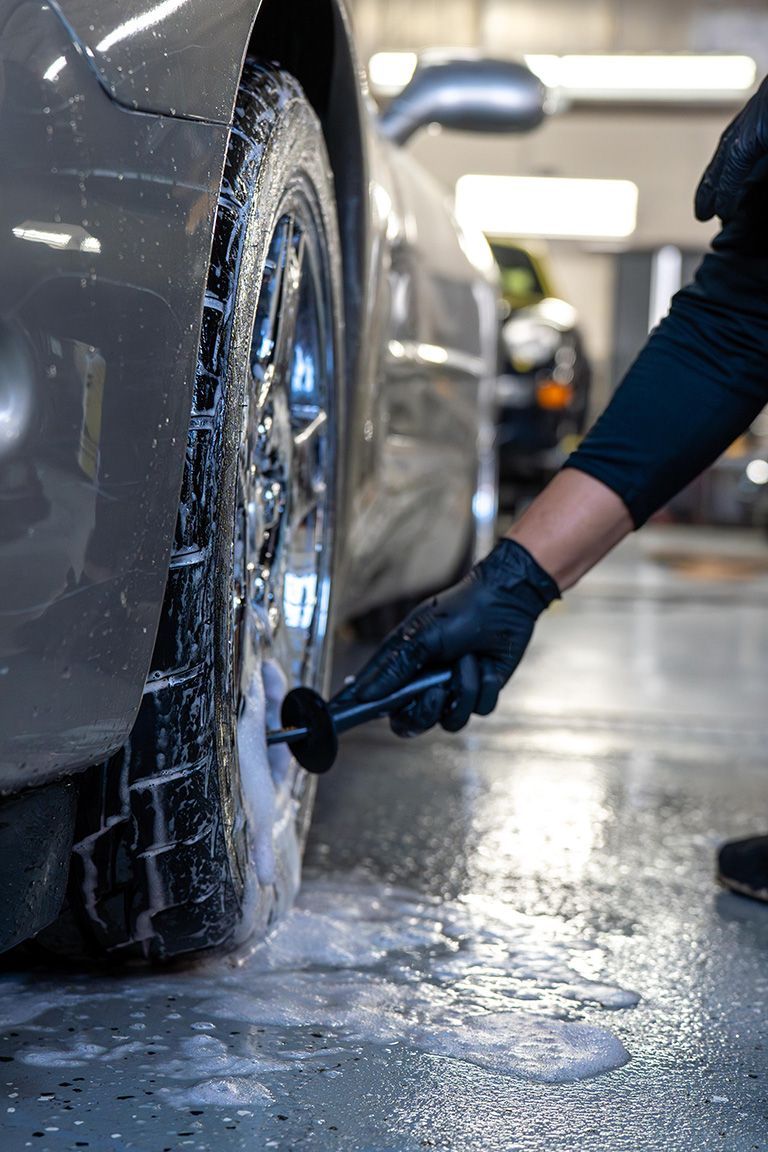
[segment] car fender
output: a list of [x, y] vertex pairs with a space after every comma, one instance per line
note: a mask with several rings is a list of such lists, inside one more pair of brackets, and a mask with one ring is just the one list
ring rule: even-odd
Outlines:
[[89, 64], [49, 6], [24, 0], [0, 8], [0, 150], [12, 159], [0, 173], [0, 407], [13, 415], [0, 437], [0, 793], [13, 793], [98, 761], [120, 748], [132, 725], [148, 670], [165, 586], [182, 474], [213, 223], [228, 135], [226, 126], [128, 111], [106, 96]]
[[226, 123], [230, 122], [245, 49], [262, 0], [221, 0], [215, 5], [206, 0], [128, 0], [124, 4], [109, 0], [52, 0], [52, 7], [57, 11], [107, 91], [115, 100], [133, 109]]
[[365, 283], [371, 216], [368, 170], [368, 144], [376, 128], [365, 106], [362, 75], [356, 56], [345, 0], [222, 0], [214, 5], [207, 0], [131, 0], [121, 5], [114, 0], [52, 0], [52, 6], [109, 96], [129, 109], [230, 125], [245, 56], [249, 53], [277, 61], [298, 79], [321, 122], [335, 181], [343, 259], [348, 403], [361, 377], [360, 354], [365, 342], [366, 306], [360, 287]]

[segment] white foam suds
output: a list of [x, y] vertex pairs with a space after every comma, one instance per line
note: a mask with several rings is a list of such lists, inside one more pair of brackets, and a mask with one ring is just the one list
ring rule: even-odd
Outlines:
[[29, 1049], [22, 1056], [23, 1063], [45, 1067], [83, 1067], [91, 1060], [102, 1056], [109, 1050], [102, 1045], [83, 1043], [73, 1043], [70, 1048], [59, 1050], [49, 1048]]
[[[242, 797], [247, 824], [251, 868], [247, 877], [239, 939], [246, 940], [255, 931], [263, 930], [269, 910], [266, 905], [270, 900], [276, 909], [283, 910], [291, 904], [299, 888], [301, 855], [297, 825], [296, 803], [292, 795], [292, 781], [297, 767], [286, 744], [267, 748], [266, 730], [279, 726], [280, 708], [287, 689], [287, 682], [278, 664], [272, 660], [254, 660], [238, 726], [238, 753]], [[265, 890], [272, 891], [265, 903]]]
[[274, 1102], [274, 1097], [270, 1091], [249, 1077], [233, 1077], [219, 1080], [210, 1080], [181, 1091], [170, 1094], [167, 1099], [175, 1107], [185, 1109], [196, 1106], [217, 1105], [228, 1107], [245, 1104], [265, 1107]]
[[[602, 1025], [601, 1008], [627, 1008], [637, 1002], [637, 995], [609, 983], [585, 978], [584, 971], [599, 973], [601, 958], [593, 947], [550, 919], [523, 916], [510, 906], [483, 899], [444, 904], [358, 877], [308, 881], [298, 903], [265, 944], [238, 958], [210, 960], [175, 974], [126, 979], [119, 985], [91, 978], [63, 984], [10, 977], [11, 1000], [4, 998], [3, 1024], [23, 1036], [16, 1060], [38, 1067], [114, 1065], [125, 1073], [127, 1055], [138, 1074], [154, 1074], [164, 1100], [173, 1105], [266, 1105], [278, 1089], [270, 1081], [332, 1058], [338, 1068], [364, 1045], [383, 1050], [397, 1044], [442, 1059], [466, 1062], [501, 1075], [554, 1084], [595, 1076], [622, 1066], [630, 1057], [618, 1038]], [[72, 1028], [70, 1046], [63, 1052], [59, 1038], [65, 1024]], [[151, 1023], [134, 1023], [137, 1006]]]
[[429, 1052], [469, 1062], [491, 1071], [518, 1075], [531, 1080], [550, 1083], [559, 1083], [592, 1077], [620, 1067], [628, 1061], [629, 1056], [618, 1038], [601, 1028], [577, 1022], [533, 1018], [527, 1022], [523, 1019], [511, 1019], [509, 1012], [483, 1015], [441, 1028], [437, 1035], [428, 1029], [415, 1037], [420, 1047]]
[[242, 713], [238, 722], [238, 753], [242, 793], [249, 826], [249, 837], [252, 850], [252, 861], [260, 885], [271, 885], [275, 882], [276, 869], [273, 836], [276, 813], [276, 792], [270, 769], [265, 733], [266, 699], [261, 667], [256, 667], [250, 678]]
[[[266, 730], [275, 730], [281, 727], [281, 707], [288, 689], [288, 682], [280, 665], [274, 659], [263, 659], [261, 670], [265, 700], [265, 707]], [[268, 751], [269, 766], [277, 791], [290, 776], [293, 766], [293, 759], [289, 746], [285, 744], [271, 746]]]

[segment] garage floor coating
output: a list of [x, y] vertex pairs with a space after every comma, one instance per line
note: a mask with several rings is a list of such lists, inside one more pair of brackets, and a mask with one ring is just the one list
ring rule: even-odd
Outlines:
[[768, 1149], [768, 909], [720, 892], [711, 881], [716, 844], [725, 837], [768, 828], [768, 575], [768, 544], [747, 534], [653, 530], [634, 538], [542, 621], [533, 647], [494, 717], [473, 723], [466, 735], [396, 743], [382, 724], [345, 737], [342, 758], [321, 787], [300, 906], [265, 949], [178, 972], [110, 979], [10, 968], [0, 978], [0, 1089], [5, 1094], [0, 1149], [51, 1149], [316, 1149], [606, 1150]]

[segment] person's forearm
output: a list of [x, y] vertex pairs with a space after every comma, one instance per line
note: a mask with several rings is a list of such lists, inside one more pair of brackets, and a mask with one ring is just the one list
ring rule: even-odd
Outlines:
[[506, 535], [523, 545], [563, 591], [572, 586], [628, 534], [634, 529], [633, 521], [623, 501], [603, 483], [572, 467], [557, 475], [533, 502]]

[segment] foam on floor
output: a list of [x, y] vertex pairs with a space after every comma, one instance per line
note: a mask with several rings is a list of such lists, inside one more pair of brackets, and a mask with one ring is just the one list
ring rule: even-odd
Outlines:
[[167, 1101], [175, 1107], [186, 1110], [197, 1106], [218, 1105], [225, 1107], [245, 1104], [265, 1107], [274, 1102], [274, 1095], [250, 1077], [232, 1077], [224, 1079], [208, 1081], [202, 1084], [172, 1093], [167, 1097]]
[[[589, 943], [575, 936], [563, 938], [549, 919], [523, 916], [507, 905], [469, 901], [444, 904], [355, 876], [309, 881], [294, 909], [265, 944], [227, 959], [213, 959], [169, 976], [126, 977], [119, 985], [90, 977], [65, 982], [9, 977], [2, 1024], [23, 1037], [16, 1059], [31, 1067], [121, 1066], [129, 1055], [139, 1077], [150, 1070], [160, 1086], [156, 1091], [169, 1105], [263, 1105], [270, 1102], [269, 1077], [289, 1075], [334, 1055], [339, 1065], [362, 1045], [403, 1046], [416, 1052], [475, 1065], [497, 1074], [552, 1084], [599, 1075], [621, 1067], [630, 1057], [617, 1036], [594, 1020], [602, 1005], [616, 1010], [636, 1004], [637, 995], [604, 981], [585, 979], [584, 970], [598, 971], [601, 959]], [[57, 1038], [66, 1024], [73, 1029], [66, 1052]]]

